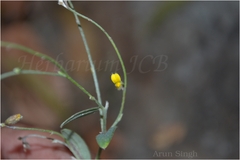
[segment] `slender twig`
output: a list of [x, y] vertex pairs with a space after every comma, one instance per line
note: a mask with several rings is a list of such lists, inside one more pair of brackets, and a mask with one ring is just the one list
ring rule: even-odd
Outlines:
[[[8, 48], [12, 48], [21, 50], [38, 57], [40, 57], [49, 61], [56, 65], [56, 66], [61, 70], [57, 72], [59, 73], [47, 72], [38, 71], [30, 70], [23, 70], [19, 69], [19, 71], [13, 71], [10, 73], [3, 74], [1, 77], [1, 79], [8, 78], [6, 77], [12, 76], [16, 74], [45, 74], [50, 75], [61, 76], [67, 78], [71, 82], [74, 84], [81, 90], [90, 97], [89, 98], [89, 99], [95, 101], [97, 105], [101, 107], [101, 108], [105, 108], [99, 103], [98, 102], [95, 97], [91, 95], [88, 91], [73, 79], [67, 72], [57, 61], [50, 57], [39, 52], [33, 50], [24, 46], [20, 45], [14, 43], [1, 41], [1, 46], [7, 47]], [[13, 73], [14, 72], [16, 73]]]
[[98, 101], [95, 97], [91, 95], [88, 91], [77, 82], [68, 75], [66, 75], [66, 78], [72, 82], [74, 84], [86, 94], [89, 96], [89, 99], [95, 101], [95, 102], [99, 107], [104, 108]]
[[101, 151], [102, 153], [102, 148], [100, 147], [99, 146], [98, 152], [95, 159], [100, 159]]
[[3, 127], [11, 128], [9, 129], [21, 130], [36, 131], [51, 133], [49, 134], [52, 135], [54, 134], [59, 136], [63, 138], [64, 138], [61, 134], [55, 131], [42, 129], [36, 128], [30, 128], [24, 127], [12, 126], [6, 125]]
[[49, 137], [44, 136], [36, 134], [30, 134], [28, 135], [27, 135], [23, 137], [22, 137], [17, 138], [22, 141], [23, 145], [26, 144], [28, 147], [29, 145], [28, 141], [27, 143], [27, 138], [33, 137], [36, 138], [40, 138], [50, 140], [53, 142], [51, 143], [58, 143], [63, 145], [67, 147], [69, 146], [64, 142], [57, 139], [56, 139]]
[[12, 71], [1, 74], [1, 80], [2, 80], [9, 77], [18, 75], [23, 74], [31, 74], [46, 75], [57, 76], [61, 76], [60, 74], [52, 72], [46, 72], [34, 70], [20, 70], [18, 74], [16, 71]]
[[[73, 13], [75, 17], [76, 23], [77, 25], [82, 38], [86, 51], [90, 65], [93, 78], [96, 91], [98, 101], [101, 105], [102, 107], [102, 103], [101, 96], [99, 86], [96, 72], [95, 68], [90, 51], [83, 29], [81, 25], [80, 20], [77, 15], [77, 14], [73, 12]], [[99, 110], [100, 116], [100, 120], [101, 128], [102, 132], [106, 132], [106, 120], [104, 116], [104, 108], [100, 108]], [[74, 10], [74, 7], [71, 1], [69, 0], [70, 7]]]
[[39, 57], [43, 59], [45, 59], [49, 61], [59, 68], [61, 71], [62, 72], [66, 74], [67, 74], [66, 70], [56, 61], [52, 58], [48, 56], [33, 50], [24, 46], [17, 44], [14, 43], [1, 41], [1, 46], [9, 48], [13, 48], [21, 50], [33, 55]]
[[127, 75], [126, 71], [121, 55], [116, 46], [114, 42], [107, 32], [97, 23], [91, 19], [77, 12], [69, 7], [67, 9], [77, 15], [89, 21], [99, 28], [107, 37], [115, 50], [116, 53], [120, 62], [123, 72], [124, 76], [124, 83], [125, 89], [123, 90], [122, 99], [120, 110], [118, 115], [115, 121], [112, 126], [118, 125], [117, 124], [121, 119], [123, 115], [123, 111], [124, 107], [126, 94], [127, 82]]
[[[92, 58], [90, 50], [86, 39], [85, 34], [82, 27], [79, 19], [76, 13], [74, 13], [75, 18], [76, 22], [77, 25], [80, 33], [82, 37], [83, 42], [87, 53], [91, 68], [92, 73], [95, 86], [97, 97], [100, 104], [102, 104], [101, 96], [99, 86], [96, 72]], [[74, 9], [74, 7], [71, 1], [70, 0], [67, 2], [69, 2], [72, 9]]]

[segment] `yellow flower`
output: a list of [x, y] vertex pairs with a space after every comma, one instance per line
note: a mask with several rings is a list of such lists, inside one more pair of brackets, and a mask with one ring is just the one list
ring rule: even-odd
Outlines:
[[122, 89], [123, 91], [123, 81], [122, 83], [121, 78], [119, 74], [118, 73], [114, 73], [111, 75], [111, 79], [113, 83], [114, 83], [116, 88], [119, 90], [121, 90]]

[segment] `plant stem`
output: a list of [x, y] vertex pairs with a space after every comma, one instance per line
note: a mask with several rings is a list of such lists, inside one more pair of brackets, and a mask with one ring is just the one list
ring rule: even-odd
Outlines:
[[95, 159], [100, 159], [101, 151], [102, 153], [102, 148], [99, 147], [97, 155]]
[[9, 48], [13, 48], [21, 50], [33, 55], [39, 57], [43, 59], [45, 59], [49, 61], [59, 68], [63, 73], [67, 74], [66, 70], [56, 61], [52, 58], [48, 56], [33, 50], [24, 46], [20, 45], [14, 43], [1, 41], [1, 46]]
[[56, 143], [61, 144], [67, 147], [69, 146], [64, 142], [60, 141], [60, 140], [49, 137], [44, 136], [36, 134], [30, 134], [28, 135], [27, 135], [23, 137], [19, 137], [19, 141], [20, 139], [24, 145], [25, 144], [29, 145], [27, 141], [27, 138], [33, 137], [36, 138], [40, 138], [50, 140], [53, 142], [51, 143]]
[[[84, 32], [79, 19], [76, 13], [74, 13], [75, 18], [76, 22], [77, 25], [83, 41], [88, 57], [90, 63], [91, 69], [91, 70], [93, 77], [94, 82], [97, 96], [99, 103], [102, 104], [101, 96], [99, 86], [96, 72], [92, 58], [89, 47], [88, 46], [88, 45]], [[67, 2], [69, 2], [72, 9], [74, 9], [74, 7], [71, 1], [70, 0]]]
[[63, 138], [64, 140], [64, 137], [59, 133], [55, 131], [42, 129], [36, 128], [29, 128], [25, 127], [11, 126], [5, 125], [4, 127], [10, 128], [11, 129], [22, 130], [35, 131], [46, 132], [51, 134], [52, 136], [54, 134], [59, 136]]
[[95, 101], [95, 102], [99, 107], [104, 108], [102, 105], [102, 103], [101, 105], [95, 97], [94, 97], [83, 87], [72, 78], [68, 75], [66, 75], [66, 78], [72, 82], [74, 84], [86, 94], [89, 96], [89, 99]]
[[[90, 65], [93, 78], [96, 91], [98, 102], [102, 105], [101, 95], [100, 92], [97, 76], [95, 68], [90, 51], [84, 32], [79, 19], [76, 13], [74, 11], [73, 13], [75, 17], [76, 23], [77, 25], [82, 38], [86, 51]], [[100, 117], [101, 130], [102, 132], [106, 132], [106, 120], [104, 116], [104, 108], [100, 108], [99, 111], [100, 115], [101, 119]], [[71, 1], [72, 0], [69, 0], [70, 7], [74, 10], [74, 7]]]
[[1, 74], [1, 80], [2, 80], [9, 77], [18, 75], [23, 74], [32, 74], [45, 75], [60, 76], [62, 76], [57, 73], [51, 72], [47, 72], [32, 70], [20, 70], [20, 72], [18, 73], [14, 71], [12, 71]]
[[125, 67], [121, 56], [114, 42], [107, 32], [97, 23], [91, 19], [83, 15], [68, 7], [67, 9], [77, 15], [89, 21], [99, 28], [107, 37], [112, 45], [117, 55], [121, 65], [123, 71], [124, 77], [124, 83], [125, 89], [123, 90], [122, 99], [120, 110], [118, 115], [115, 121], [112, 126], [118, 125], [117, 124], [121, 119], [123, 115], [123, 111], [124, 107], [126, 94], [127, 82], [127, 75]]
[[[88, 92], [78, 83], [69, 75], [68, 74], [64, 68], [56, 61], [52, 58], [39, 52], [33, 50], [24, 46], [16, 44], [9, 42], [5, 42], [1, 41], [1, 46], [9, 48], [12, 48], [21, 50], [33, 55], [47, 60], [51, 62], [55, 65], [61, 70], [57, 72], [59, 73], [54, 74], [50, 72], [45, 72], [43, 73], [42, 71], [26, 70], [20, 70], [19, 68], [19, 73], [15, 72], [17, 71], [13, 71], [10, 73], [6, 73], [2, 74], [1, 79], [8, 78], [6, 77], [12, 76], [16, 74], [42, 74], [53, 75], [60, 76], [64, 77], [68, 79], [79, 88], [86, 94], [88, 95], [90, 99], [95, 101], [97, 105], [101, 107], [101, 108], [105, 108], [101, 105], [103, 104], [98, 103], [94, 96], [93, 96]], [[14, 72], [16, 73], [11, 73]], [[33, 73], [30, 73], [31, 72]], [[4, 75], [5, 74], [7, 75]]]

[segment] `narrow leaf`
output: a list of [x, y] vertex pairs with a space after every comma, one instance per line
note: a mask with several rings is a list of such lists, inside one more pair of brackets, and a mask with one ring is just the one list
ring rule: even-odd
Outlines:
[[118, 126], [114, 126], [112, 127], [105, 133], [101, 133], [96, 136], [96, 139], [99, 146], [100, 147], [103, 149], [107, 148], [107, 147], [109, 144], [112, 138], [117, 127]]
[[76, 159], [91, 159], [91, 155], [89, 150], [88, 147], [83, 139], [76, 133], [68, 129], [62, 129], [61, 132], [63, 137], [64, 137], [67, 144], [67, 146], [69, 149], [74, 155]]
[[74, 120], [78, 118], [80, 118], [87, 115], [91, 114], [97, 111], [98, 111], [99, 107], [95, 107], [93, 108], [87, 109], [76, 113], [71, 116], [63, 122], [60, 126], [61, 129], [64, 125], [65, 125]]

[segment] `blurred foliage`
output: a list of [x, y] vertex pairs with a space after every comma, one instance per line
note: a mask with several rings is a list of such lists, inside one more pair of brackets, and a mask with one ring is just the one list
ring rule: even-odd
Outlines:
[[155, 10], [153, 14], [149, 19], [149, 21], [147, 25], [149, 30], [153, 32], [155, 32], [159, 25], [160, 26], [163, 22], [164, 24], [164, 20], [167, 20], [170, 15], [171, 15], [177, 10], [183, 7], [189, 3], [188, 1], [163, 1], [165, 2], [161, 2], [159, 5], [155, 6]]

